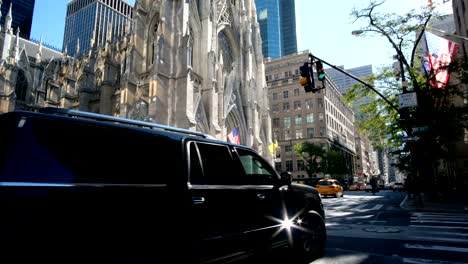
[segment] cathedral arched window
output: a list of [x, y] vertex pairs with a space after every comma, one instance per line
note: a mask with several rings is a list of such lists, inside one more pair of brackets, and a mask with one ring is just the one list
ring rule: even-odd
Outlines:
[[27, 79], [24, 73], [24, 71], [20, 70], [19, 71], [16, 80], [15, 92], [16, 94], [16, 100], [21, 101], [25, 101], [26, 99], [26, 97], [28, 85]]
[[187, 43], [187, 66], [188, 66], [192, 67], [193, 63], [193, 43], [194, 45], [193, 37], [193, 33], [191, 29], [190, 28]]
[[157, 36], [158, 24], [156, 21], [151, 27], [148, 36], [148, 53], [147, 51], [148, 56], [147, 61], [148, 59], [149, 65], [150, 65], [154, 64], [156, 55], [157, 45]]
[[232, 65], [233, 61], [232, 50], [229, 40], [225, 33], [223, 31], [219, 33], [218, 39], [218, 43], [219, 49], [222, 53], [223, 57], [223, 67], [224, 71], [229, 72], [232, 70]]

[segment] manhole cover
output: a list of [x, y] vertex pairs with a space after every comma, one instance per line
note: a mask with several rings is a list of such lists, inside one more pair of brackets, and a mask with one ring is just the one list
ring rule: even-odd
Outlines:
[[391, 227], [370, 227], [368, 228], [364, 228], [363, 230], [367, 232], [384, 233], [397, 233], [401, 231], [401, 230]]

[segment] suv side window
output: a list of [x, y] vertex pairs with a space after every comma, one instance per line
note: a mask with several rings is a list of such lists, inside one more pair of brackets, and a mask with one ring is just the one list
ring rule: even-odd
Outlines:
[[[114, 184], [167, 184], [167, 175], [159, 172], [156, 168], [163, 166], [171, 166], [178, 157], [172, 142], [161, 136], [142, 132], [127, 128], [104, 126], [98, 124], [51, 118], [27, 117], [22, 125], [16, 125], [8, 129], [12, 134], [7, 149], [6, 159], [0, 162], [0, 180], [5, 181], [47, 183], [91, 183]], [[164, 149], [164, 151], [152, 151], [150, 150]], [[151, 154], [146, 154], [149, 149]], [[176, 167], [172, 169], [180, 169]]]
[[[212, 185], [233, 184], [239, 184], [242, 174], [235, 165], [229, 148], [228, 146], [206, 143], [197, 142], [197, 143], [191, 143], [190, 151], [191, 155], [190, 159], [191, 163], [191, 174], [194, 177], [190, 177], [192, 184], [208, 184]], [[197, 157], [199, 157], [200, 162], [197, 163]], [[196, 144], [196, 149], [192, 147]], [[198, 149], [198, 153], [194, 150]], [[201, 169], [199, 166], [201, 161]]]
[[265, 185], [273, 185], [277, 179], [277, 175], [276, 174], [269, 164], [253, 152], [238, 148], [236, 149], [244, 171], [246, 180], [248, 184]]

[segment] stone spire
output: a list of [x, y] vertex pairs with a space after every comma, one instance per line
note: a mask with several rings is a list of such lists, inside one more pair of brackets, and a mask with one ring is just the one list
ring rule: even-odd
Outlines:
[[36, 54], [36, 63], [40, 63], [42, 58], [42, 46], [43, 48], [42, 40], [42, 36], [41, 34], [40, 39], [37, 53]]
[[19, 37], [20, 29], [18, 26], [16, 33], [16, 39], [14, 49], [12, 51], [12, 57], [13, 57], [15, 62], [18, 62], [19, 60]]
[[[3, 4], [3, 2], [4, 1], [0, 0], [0, 9]], [[2, 15], [0, 11], [0, 20]], [[0, 33], [1, 31], [1, 24], [0, 26]]]
[[12, 34], [12, 3], [11, 1], [8, 13], [6, 17], [5, 18], [4, 30], [9, 33]]

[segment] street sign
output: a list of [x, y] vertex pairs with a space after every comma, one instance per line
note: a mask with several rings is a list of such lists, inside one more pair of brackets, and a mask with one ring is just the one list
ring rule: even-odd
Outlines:
[[429, 130], [429, 127], [425, 126], [423, 127], [413, 127], [412, 130], [414, 132], [424, 132]]
[[413, 93], [409, 93], [399, 94], [398, 96], [399, 100], [398, 107], [399, 109], [409, 107], [415, 107], [418, 105], [417, 102], [417, 96], [415, 92], [411, 92]]
[[404, 142], [414, 142], [420, 139], [418, 138], [420, 137], [403, 137], [402, 140]]

